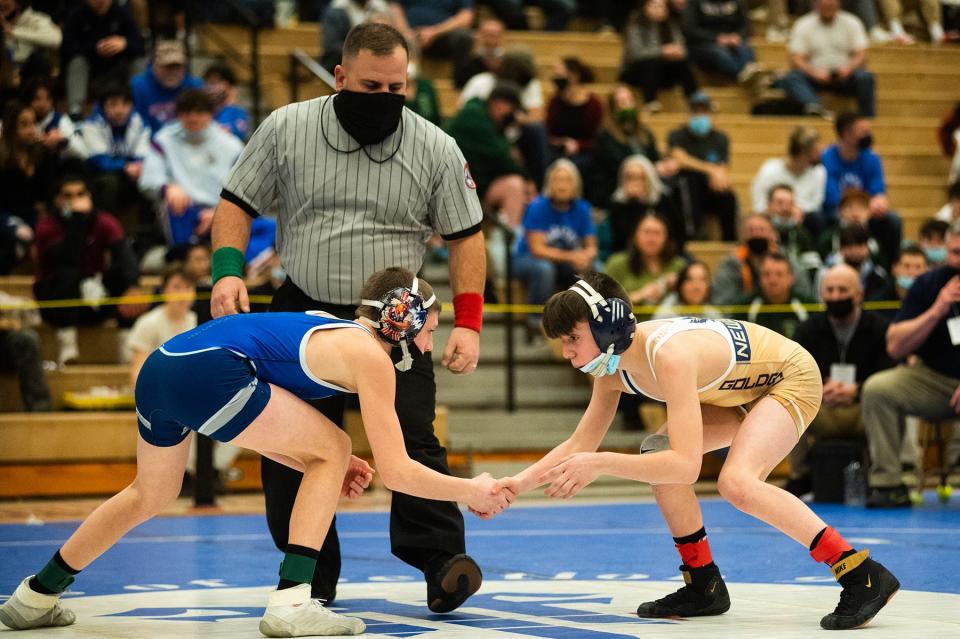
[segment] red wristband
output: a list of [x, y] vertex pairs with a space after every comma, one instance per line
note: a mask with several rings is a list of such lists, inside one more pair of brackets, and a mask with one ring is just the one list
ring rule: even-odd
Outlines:
[[464, 327], [475, 331], [479, 333], [482, 327], [483, 295], [479, 293], [462, 293], [455, 296], [453, 300], [454, 312], [455, 315], [454, 322], [455, 327]]

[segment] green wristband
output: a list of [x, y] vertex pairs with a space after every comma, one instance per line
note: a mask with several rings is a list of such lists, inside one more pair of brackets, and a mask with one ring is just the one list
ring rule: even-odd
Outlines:
[[243, 278], [244, 254], [239, 250], [233, 247], [221, 247], [214, 252], [212, 256], [212, 280], [214, 284], [224, 277], [232, 276]]

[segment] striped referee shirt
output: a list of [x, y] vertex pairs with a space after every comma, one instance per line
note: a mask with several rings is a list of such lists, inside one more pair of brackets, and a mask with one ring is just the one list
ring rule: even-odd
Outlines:
[[277, 210], [277, 244], [281, 262], [292, 282], [315, 300], [336, 304], [359, 304], [362, 283], [376, 271], [398, 265], [416, 272], [421, 266], [428, 239], [435, 231], [449, 241], [479, 233], [482, 211], [468, 167], [454, 140], [439, 128], [404, 107], [400, 127], [380, 143], [362, 148], [338, 123], [331, 96], [283, 106], [270, 114], [253, 134], [220, 194], [253, 217], [268, 211]]

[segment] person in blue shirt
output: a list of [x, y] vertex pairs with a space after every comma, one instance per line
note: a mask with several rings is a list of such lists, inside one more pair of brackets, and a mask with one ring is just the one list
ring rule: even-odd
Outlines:
[[203, 78], [206, 89], [214, 104], [214, 121], [224, 129], [241, 140], [246, 141], [250, 133], [250, 114], [242, 107], [236, 104], [236, 77], [232, 69], [227, 64], [217, 63], [209, 67], [204, 73]]
[[902, 224], [900, 218], [891, 208], [887, 196], [882, 162], [880, 156], [872, 150], [873, 140], [870, 119], [855, 113], [845, 113], [838, 116], [835, 126], [837, 141], [823, 152], [821, 159], [827, 173], [822, 219], [809, 222], [815, 227], [830, 229], [838, 224], [838, 207], [845, 192], [851, 189], [858, 189], [868, 193], [870, 218], [868, 225], [871, 232], [884, 247], [892, 247], [893, 254], [887, 256], [891, 262], [896, 260], [896, 251], [902, 236]]
[[[137, 475], [133, 483], [93, 512], [37, 575], [26, 578], [0, 609], [0, 622], [14, 629], [71, 625], [76, 615], [58, 601], [75, 576], [133, 528], [161, 512], [179, 493], [193, 431], [247, 448], [304, 473], [290, 521], [290, 532], [277, 590], [271, 593], [259, 629], [264, 636], [357, 635], [366, 630], [362, 620], [333, 612], [311, 596], [310, 585], [319, 551], [314, 541], [325, 538], [340, 496], [358, 497], [368, 485], [374, 471], [366, 462], [352, 456], [349, 436], [304, 400], [346, 393], [359, 395], [364, 427], [382, 478], [389, 489], [431, 499], [461, 501], [487, 519], [509, 505], [513, 495], [509, 489], [493, 493], [495, 482], [487, 473], [470, 480], [440, 474], [408, 458], [394, 406], [395, 380], [390, 352], [399, 347], [403, 354], [398, 367], [430, 352], [440, 309], [430, 285], [406, 269], [392, 268], [373, 274], [365, 283], [356, 321], [341, 320], [323, 312], [242, 314], [221, 317], [166, 341], [146, 359], [137, 380], [135, 394], [138, 426]], [[479, 582], [478, 569], [462, 579]]]
[[[555, 292], [564, 288], [577, 279], [575, 273], [590, 269], [597, 259], [598, 243], [589, 203], [582, 198], [582, 183], [579, 171], [569, 159], [559, 159], [549, 166], [546, 173], [543, 194], [528, 205], [522, 221], [522, 232], [514, 250], [513, 275], [526, 286], [527, 304], [542, 305]], [[529, 314], [527, 318], [528, 338], [533, 340], [539, 332], [540, 314]]]
[[871, 463], [868, 478], [870, 490], [867, 500], [868, 508], [911, 507], [909, 494], [901, 479], [900, 449], [904, 433], [904, 415], [913, 415], [932, 421], [955, 419], [960, 410], [960, 220], [953, 220], [946, 234], [947, 257], [944, 265], [917, 276], [910, 287], [897, 315], [886, 333], [886, 348], [892, 358], [901, 361], [915, 354], [919, 360], [911, 365], [906, 363], [870, 376], [862, 386], [863, 418]]
[[186, 89], [204, 88], [202, 81], [188, 73], [186, 67], [186, 50], [182, 42], [168, 40], [157, 42], [151, 64], [141, 73], [132, 79], [132, 88], [136, 110], [152, 130], [152, 135], [156, 135], [163, 126], [176, 117], [175, 102], [178, 95]]

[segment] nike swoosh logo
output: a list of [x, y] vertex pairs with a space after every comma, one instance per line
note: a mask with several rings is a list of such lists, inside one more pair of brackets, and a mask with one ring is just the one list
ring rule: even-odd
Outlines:
[[871, 578], [868, 574], [868, 577], [866, 585], [867, 588], [871, 588], [872, 587]]

